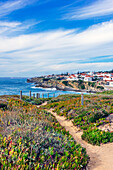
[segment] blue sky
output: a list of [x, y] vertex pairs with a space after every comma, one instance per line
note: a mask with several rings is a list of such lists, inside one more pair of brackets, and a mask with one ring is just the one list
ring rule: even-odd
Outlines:
[[62, 0], [1, 0], [0, 3], [0, 76], [20, 76], [24, 77], [26, 76], [30, 77], [48, 74], [69, 72], [86, 71], [90, 70], [91, 71], [108, 70], [113, 69], [113, 0], [68, 0], [70, 1]]

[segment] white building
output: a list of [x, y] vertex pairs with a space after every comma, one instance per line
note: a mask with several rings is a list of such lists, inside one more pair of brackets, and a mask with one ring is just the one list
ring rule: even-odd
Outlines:
[[111, 81], [112, 79], [112, 77], [110, 76], [104, 76], [103, 79], [105, 81]]
[[102, 81], [104, 77], [102, 76], [98, 76], [98, 79]]
[[91, 76], [93, 76], [93, 72], [88, 72], [87, 74]]
[[110, 84], [108, 85], [113, 87], [113, 81], [110, 81], [109, 83]]
[[111, 77], [111, 73], [108, 73], [106, 72], [101, 74], [104, 76], [108, 76]]
[[112, 87], [113, 87], [113, 81], [107, 81], [107, 86]]
[[84, 77], [89, 76], [85, 73], [82, 73], [80, 74], [81, 78], [86, 78]]
[[92, 81], [92, 77], [87, 75], [84, 79], [84, 81], [88, 82], [91, 81]]
[[73, 74], [67, 78], [67, 80], [74, 81], [74, 80], [78, 81], [79, 79], [78, 80], [78, 75], [75, 75]]

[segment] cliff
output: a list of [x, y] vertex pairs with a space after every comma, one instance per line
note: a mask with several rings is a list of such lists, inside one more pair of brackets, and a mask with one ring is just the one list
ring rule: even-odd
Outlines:
[[92, 92], [92, 93], [100, 90], [96, 90], [98, 89], [92, 86], [94, 86], [94, 83], [89, 86], [88, 82], [78, 81], [73, 81], [61, 80], [49, 78], [39, 77], [35, 77], [33, 78], [27, 79], [27, 82], [30, 83], [34, 83], [36, 87], [49, 88], [56, 88], [57, 90], [68, 91], [84, 92]]

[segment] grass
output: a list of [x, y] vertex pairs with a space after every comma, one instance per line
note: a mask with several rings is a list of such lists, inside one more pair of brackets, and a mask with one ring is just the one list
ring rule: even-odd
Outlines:
[[109, 95], [113, 95], [113, 90], [108, 90], [110, 91], [104, 91], [100, 93], [99, 92], [96, 94], [100, 94]]

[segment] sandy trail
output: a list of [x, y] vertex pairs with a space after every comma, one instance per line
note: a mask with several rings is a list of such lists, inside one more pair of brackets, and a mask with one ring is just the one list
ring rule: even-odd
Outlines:
[[37, 105], [37, 108], [39, 108], [39, 107], [47, 105], [47, 102], [42, 103], [41, 105]]
[[[88, 156], [89, 154], [90, 160], [88, 164], [87, 169], [88, 170], [113, 170], [113, 143], [103, 144], [100, 146], [94, 146], [90, 144], [89, 144], [83, 140], [82, 140], [81, 136], [82, 134], [82, 130], [80, 130], [75, 126], [73, 124], [71, 120], [66, 120], [66, 119], [64, 116], [60, 116], [58, 115], [50, 109], [51, 110], [46, 110], [49, 112], [54, 116], [55, 116], [57, 120], [61, 125], [62, 126], [71, 134], [76, 141], [77, 143], [81, 144], [82, 147], [86, 148], [87, 152]], [[36, 107], [38, 107], [43, 106], [47, 104], [47, 102], [44, 102], [44, 103]]]
[[89, 161], [87, 169], [90, 170], [113, 170], [113, 143], [103, 144], [100, 146], [94, 146], [90, 144], [89, 144], [83, 140], [81, 139], [82, 131], [80, 131], [77, 127], [76, 128], [70, 120], [66, 120], [66, 118], [62, 116], [60, 116], [53, 112], [51, 108], [50, 110], [48, 110], [51, 114], [55, 116], [59, 123], [64, 127], [65, 127], [66, 130], [69, 131], [69, 132], [73, 137], [76, 141], [77, 143], [81, 144], [82, 147], [86, 148], [87, 152], [88, 156], [89, 154], [90, 160], [91, 161]]

